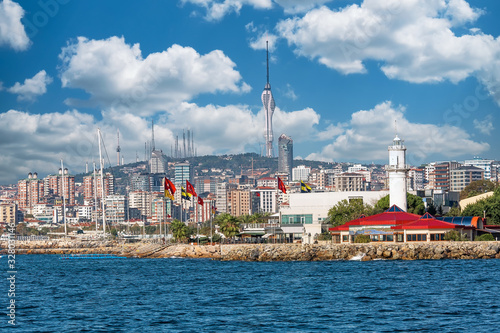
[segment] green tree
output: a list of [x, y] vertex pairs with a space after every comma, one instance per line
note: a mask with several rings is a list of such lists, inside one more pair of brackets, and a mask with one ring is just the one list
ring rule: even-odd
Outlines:
[[463, 210], [461, 214], [463, 216], [475, 216], [486, 217], [487, 224], [500, 224], [500, 189], [498, 186], [494, 192], [493, 196], [480, 200], [475, 203], [467, 205]]
[[460, 192], [460, 199], [462, 200], [468, 198], [488, 192], [494, 191], [499, 186], [498, 183], [490, 181], [491, 180], [480, 180], [476, 181], [473, 181]]
[[368, 205], [363, 204], [362, 200], [350, 200], [350, 202], [344, 199], [339, 202], [329, 210], [328, 215], [329, 219], [333, 226], [338, 226], [343, 224], [347, 222], [358, 218], [363, 214], [367, 216], [373, 214], [373, 208]]
[[237, 218], [239, 222], [239, 223], [246, 224], [251, 223], [252, 219], [251, 215], [247, 214], [243, 214], [245, 215], [242, 215]]
[[235, 236], [239, 233], [239, 224], [240, 224], [239, 220], [235, 217], [227, 213], [223, 213], [219, 215], [215, 218], [216, 225], [217, 223], [220, 227], [220, 231], [224, 234], [225, 237], [230, 238], [234, 237]]
[[189, 238], [190, 234], [189, 228], [182, 222], [176, 219], [172, 221], [171, 226], [172, 234], [176, 241], [181, 242], [186, 242]]
[[[408, 193], [407, 194], [407, 212], [415, 214], [422, 215], [425, 213], [425, 208], [423, 200], [421, 197]], [[379, 213], [385, 211], [389, 208], [390, 203], [390, 199], [389, 195], [386, 195], [377, 202], [374, 207], [374, 212]]]
[[432, 215], [436, 215], [437, 211], [436, 208], [433, 203], [429, 203], [429, 205], [427, 207], [427, 212]]
[[456, 205], [456, 206], [451, 207], [447, 213], [446, 212], [445, 216], [453, 217], [451, 216], [461, 216], [461, 212], [460, 207]]

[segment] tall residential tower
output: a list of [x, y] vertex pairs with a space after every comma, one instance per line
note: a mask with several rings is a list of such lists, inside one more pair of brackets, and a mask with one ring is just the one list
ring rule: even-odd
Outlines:
[[273, 157], [273, 137], [272, 122], [272, 118], [275, 108], [275, 102], [271, 91], [271, 87], [269, 81], [269, 68], [268, 45], [268, 41], [266, 41], [266, 52], [267, 74], [267, 82], [261, 97], [265, 112], [266, 122], [265, 138], [266, 144], [266, 157]]
[[278, 173], [284, 173], [288, 174], [288, 179], [290, 180], [292, 179], [293, 157], [293, 140], [283, 133], [278, 139], [278, 147], [279, 151], [278, 158]]

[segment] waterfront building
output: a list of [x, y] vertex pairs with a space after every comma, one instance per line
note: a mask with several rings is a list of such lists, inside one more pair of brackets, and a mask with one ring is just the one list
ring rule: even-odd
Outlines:
[[462, 166], [450, 171], [450, 190], [460, 192], [468, 185], [472, 182], [484, 179], [484, 175], [485, 171], [481, 168], [468, 165], [470, 166]]
[[311, 168], [304, 165], [299, 165], [299, 166], [292, 168], [292, 181], [296, 182], [299, 181], [308, 181], [309, 175], [311, 172]]
[[358, 235], [364, 235], [369, 237], [372, 242], [422, 242], [443, 241], [446, 233], [452, 230], [457, 230], [471, 241], [477, 234], [477, 229], [484, 229], [483, 219], [479, 217], [450, 217], [436, 218], [426, 212], [423, 216], [407, 213], [397, 206], [393, 204], [389, 209], [382, 213], [366, 217], [362, 217], [348, 222], [340, 226], [329, 228], [334, 243], [353, 243]]
[[390, 206], [396, 205], [406, 212], [407, 208], [407, 188], [406, 175], [409, 168], [406, 164], [406, 148], [403, 141], [396, 135], [393, 141], [393, 145], [388, 147], [389, 155], [389, 164], [386, 168], [389, 175]]
[[494, 160], [489, 160], [483, 159], [479, 157], [475, 157], [471, 160], [468, 160], [464, 161], [464, 165], [467, 166], [472, 166], [483, 169], [484, 171], [484, 178], [485, 180], [489, 180], [496, 181], [497, 177], [497, 169], [496, 164]]
[[293, 160], [293, 140], [283, 133], [278, 139], [278, 147], [279, 151], [278, 158], [278, 173], [287, 174], [289, 178], [292, 176]]

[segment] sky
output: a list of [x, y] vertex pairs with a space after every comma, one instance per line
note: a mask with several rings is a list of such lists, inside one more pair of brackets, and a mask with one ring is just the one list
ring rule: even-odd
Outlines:
[[142, 1], [0, 0], [0, 184], [11, 184], [33, 172], [43, 176], [57, 171], [62, 160], [72, 174], [84, 172], [86, 162], [98, 161], [97, 128], [101, 129], [110, 164], [116, 165], [117, 131], [125, 164], [144, 159], [145, 142], [151, 141], [151, 122], [154, 121], [155, 147], [170, 155], [176, 139], [189, 129], [193, 132], [197, 155], [263, 153], [265, 124], [261, 95], [266, 82], [266, 40], [269, 44], [270, 82], [276, 105], [273, 121], [276, 156], [278, 136], [283, 133], [293, 138], [295, 158], [340, 162], [387, 163], [387, 149], [396, 134], [406, 142], [408, 164], [417, 165], [434, 161], [471, 159], [476, 156], [500, 161], [497, 126], [500, 103], [500, 2], [481, 0], [370, 0], [356, 1], [334, 0], [148, 0]]

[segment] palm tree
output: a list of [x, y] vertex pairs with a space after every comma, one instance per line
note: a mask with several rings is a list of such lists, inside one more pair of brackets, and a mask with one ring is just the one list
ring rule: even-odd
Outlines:
[[220, 229], [220, 230], [224, 235], [225, 237], [230, 238], [234, 237], [235, 236], [239, 233], [239, 224], [240, 224], [239, 220], [235, 217], [227, 213], [222, 213], [215, 218], [215, 223], [219, 225]]
[[176, 219], [172, 222], [171, 227], [172, 233], [174, 237], [177, 241], [180, 241], [185, 242], [186, 240], [189, 236], [189, 231], [187, 226], [182, 222]]

